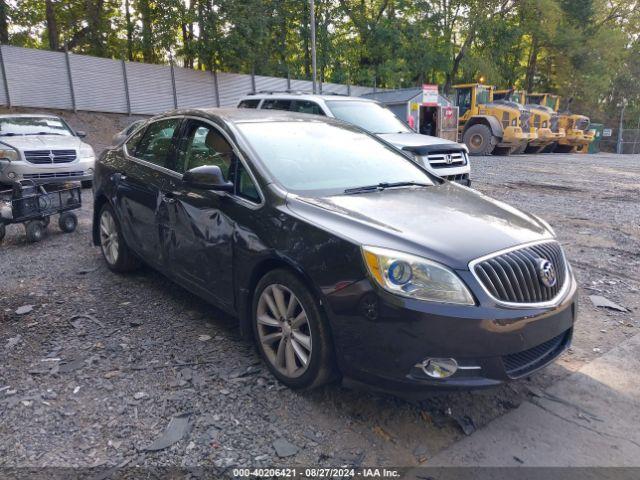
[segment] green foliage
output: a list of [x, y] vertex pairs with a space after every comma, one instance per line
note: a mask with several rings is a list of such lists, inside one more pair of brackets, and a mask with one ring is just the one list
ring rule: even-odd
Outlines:
[[[565, 102], [572, 98], [571, 110], [589, 114], [596, 120], [607, 121], [616, 115], [622, 102], [627, 102], [629, 112], [640, 112], [640, 5], [638, 0], [315, 0], [318, 71], [321, 80], [393, 88], [438, 82], [446, 91], [456, 82], [476, 81], [481, 77], [499, 86], [562, 94]], [[173, 61], [190, 68], [306, 78], [311, 76], [309, 0], [0, 0], [0, 36], [11, 44], [36, 48], [65, 50], [106, 57], [161, 63]]]

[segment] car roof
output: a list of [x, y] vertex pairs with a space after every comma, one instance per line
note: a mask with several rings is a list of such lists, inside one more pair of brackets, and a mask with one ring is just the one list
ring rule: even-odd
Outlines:
[[374, 100], [360, 97], [337, 94], [317, 94], [302, 92], [272, 91], [274, 92], [258, 92], [254, 94], [247, 94], [240, 100], [256, 99], [258, 100], [271, 98], [284, 99], [292, 99], [315, 100], [320, 99], [326, 101], [360, 101], [378, 103]]
[[27, 113], [23, 113], [21, 114], [0, 114], [0, 118], [17, 118], [15, 117], [24, 118], [54, 118], [59, 119], [60, 117], [56, 115], [48, 114], [43, 114], [37, 113], [31, 114]]
[[312, 122], [323, 122], [342, 126], [349, 125], [342, 121], [327, 117], [303, 113], [285, 111], [281, 110], [259, 109], [237, 108], [201, 108], [197, 109], [182, 109], [169, 111], [152, 118], [151, 121], [162, 118], [180, 115], [183, 116], [197, 116], [230, 123], [250, 123], [263, 122], [267, 123], [276, 122], [301, 121]]

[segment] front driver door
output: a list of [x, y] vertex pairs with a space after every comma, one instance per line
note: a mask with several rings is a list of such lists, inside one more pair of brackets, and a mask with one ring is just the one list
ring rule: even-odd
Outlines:
[[172, 179], [180, 176], [167, 168], [174, 160], [175, 152], [174, 138], [177, 134], [181, 120], [180, 116], [158, 120], [149, 124], [133, 151], [127, 151], [129, 161], [127, 171], [117, 179], [118, 197], [120, 203], [121, 221], [127, 242], [144, 260], [154, 266], [161, 268], [165, 266], [164, 249], [161, 241], [163, 234], [163, 224], [167, 224], [168, 211], [162, 192], [169, 190]]
[[[188, 188], [180, 182], [176, 182], [172, 193], [174, 200], [171, 216], [172, 239], [170, 243], [169, 254], [173, 272], [183, 280], [202, 292], [212, 296], [223, 306], [233, 307], [233, 280], [232, 271], [233, 239], [235, 223], [225, 212], [226, 207], [232, 196], [228, 193]], [[235, 156], [230, 142], [218, 128], [206, 122], [194, 119], [187, 119], [181, 131], [177, 160], [175, 168], [180, 173], [199, 166], [208, 165], [216, 165], [220, 167], [226, 179], [230, 179], [230, 168]]]

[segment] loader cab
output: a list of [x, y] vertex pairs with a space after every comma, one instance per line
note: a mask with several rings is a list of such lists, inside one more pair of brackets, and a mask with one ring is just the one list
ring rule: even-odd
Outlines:
[[526, 95], [526, 104], [532, 104], [539, 105], [551, 108], [555, 111], [559, 111], [560, 103], [560, 96], [546, 93], [532, 93]]
[[459, 109], [459, 121], [462, 123], [466, 122], [470, 117], [476, 114], [479, 105], [487, 104], [492, 101], [492, 87], [490, 86], [479, 84], [464, 84], [454, 86], [455, 92], [454, 99], [454, 103]]
[[518, 103], [523, 105], [526, 103], [525, 92], [511, 89], [506, 90], [495, 90], [493, 93], [493, 101], [503, 100]]

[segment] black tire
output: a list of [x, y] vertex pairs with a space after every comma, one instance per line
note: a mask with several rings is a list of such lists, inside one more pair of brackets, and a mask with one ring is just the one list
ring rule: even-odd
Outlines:
[[97, 228], [101, 229], [101, 223], [104, 215], [110, 215], [113, 220], [115, 229], [114, 233], [117, 239], [117, 244], [115, 261], [111, 261], [105, 251], [105, 244], [102, 231], [99, 231], [100, 244], [102, 253], [108, 268], [115, 272], [122, 273], [130, 272], [139, 268], [141, 263], [134, 253], [126, 244], [122, 235], [119, 222], [111, 206], [106, 202], [102, 207], [98, 219], [99, 224]]
[[537, 154], [542, 153], [545, 148], [545, 146], [527, 146], [524, 153], [531, 154]]
[[69, 212], [64, 213], [60, 214], [58, 223], [60, 230], [66, 233], [70, 233], [76, 230], [77, 226], [78, 220], [77, 216], [73, 213]]
[[[269, 369], [280, 382], [292, 389], [304, 389], [308, 390], [319, 387], [331, 381], [336, 374], [335, 362], [332, 344], [327, 323], [316, 299], [300, 279], [288, 270], [278, 269], [267, 273], [259, 282], [256, 288], [252, 306], [252, 324], [255, 340], [259, 353]], [[311, 349], [306, 369], [301, 375], [293, 377], [285, 375], [272, 363], [259, 334], [258, 317], [258, 310], [261, 296], [266, 289], [274, 286], [284, 287], [294, 294], [306, 314], [307, 324], [310, 340]], [[293, 336], [288, 339], [282, 338], [278, 343], [285, 342], [285, 350], [287, 342], [292, 342]], [[300, 362], [297, 356], [295, 361]]]
[[25, 223], [26, 236], [28, 243], [34, 243], [38, 242], [42, 240], [45, 234], [45, 228], [42, 222], [38, 220], [33, 220]]
[[92, 188], [93, 183], [92, 180], [84, 180], [86, 181], [81, 181], [81, 186], [83, 189], [87, 189]]
[[468, 128], [463, 135], [463, 141], [468, 148], [470, 155], [490, 155], [494, 149], [499, 140], [492, 133], [489, 127], [483, 124], [475, 124]]
[[553, 153], [557, 147], [558, 146], [558, 142], [552, 142], [552, 143], [546, 146], [542, 149], [542, 153]]
[[43, 217], [42, 221], [44, 228], [47, 228], [49, 226], [50, 222], [50, 217]]
[[0, 223], [0, 242], [2, 242], [6, 234], [6, 226], [2, 223]]
[[511, 147], [495, 147], [492, 153], [492, 155], [497, 156], [507, 156], [511, 155], [512, 151]]
[[575, 148], [576, 147], [574, 147], [570, 145], [562, 145], [558, 144], [553, 152], [558, 153], [573, 153]]

